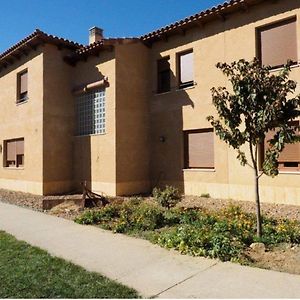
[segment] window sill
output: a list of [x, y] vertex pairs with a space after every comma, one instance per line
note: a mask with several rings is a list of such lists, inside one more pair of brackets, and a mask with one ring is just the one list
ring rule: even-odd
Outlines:
[[184, 87], [181, 88], [179, 87], [174, 88], [169, 91], [165, 92], [153, 92], [154, 96], [157, 97], [166, 95], [170, 94], [174, 92], [179, 92], [192, 89], [195, 89], [197, 85], [196, 81], [192, 86]]
[[159, 96], [166, 95], [172, 93], [172, 90], [165, 92], [154, 92], [154, 96]]
[[28, 102], [29, 98], [26, 98], [28, 99], [18, 102], [16, 102], [17, 107], [18, 106], [24, 104]]
[[[278, 67], [270, 70], [270, 72], [276, 72], [280, 71], [284, 69], [283, 65], [282, 67]], [[300, 67], [300, 62], [299, 62], [296, 64], [291, 65], [291, 69], [297, 68]]]
[[92, 134], [80, 135], [76, 135], [73, 137], [77, 138], [86, 137], [99, 136], [103, 136], [107, 134], [108, 133], [100, 133], [98, 134]]
[[189, 169], [183, 169], [183, 172], [204, 172], [208, 173], [206, 172], [212, 173], [216, 172], [216, 171], [215, 167], [214, 169], [207, 169], [195, 168], [191, 169], [193, 168]]
[[2, 167], [6, 170], [24, 170], [24, 167]]
[[197, 83], [195, 81], [194, 84], [190, 86], [184, 87], [178, 87], [176, 90], [176, 92], [183, 91], [191, 89], [194, 89], [196, 87]]
[[286, 171], [280, 170], [279, 172], [279, 176], [280, 174], [293, 175], [300, 175], [300, 171]]

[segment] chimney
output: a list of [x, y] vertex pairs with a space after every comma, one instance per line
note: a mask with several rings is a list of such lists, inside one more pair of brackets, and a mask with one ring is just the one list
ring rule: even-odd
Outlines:
[[96, 27], [91, 27], [93, 28], [89, 29], [89, 44], [91, 44], [95, 42], [102, 41], [100, 40], [104, 39], [103, 34], [103, 29]]

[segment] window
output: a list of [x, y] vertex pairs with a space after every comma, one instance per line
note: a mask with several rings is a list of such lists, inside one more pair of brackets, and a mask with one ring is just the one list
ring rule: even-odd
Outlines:
[[21, 168], [24, 167], [24, 138], [20, 138], [22, 139], [16, 139], [4, 141], [4, 152], [5, 156], [4, 162], [4, 166], [7, 167]]
[[[297, 143], [293, 144], [286, 144], [284, 149], [280, 154], [278, 160], [279, 166], [279, 170], [288, 171], [300, 171], [300, 143]], [[275, 131], [273, 130], [274, 131], [269, 131], [269, 132], [266, 136], [264, 144], [264, 148], [263, 155], [269, 146], [268, 140], [272, 139], [274, 137]], [[292, 121], [293, 125], [299, 127], [299, 121]], [[299, 128], [297, 131], [300, 134]]]
[[189, 168], [194, 169], [192, 168], [214, 169], [214, 135], [212, 129], [203, 129], [205, 130], [200, 130], [184, 131], [184, 139], [185, 145], [184, 149], [185, 157], [185, 168]]
[[158, 79], [157, 86], [157, 91], [158, 93], [162, 93], [170, 91], [170, 73], [171, 75], [170, 66], [170, 62], [169, 64], [170, 57], [165, 57], [167, 58], [163, 58], [157, 61], [157, 81]]
[[77, 125], [77, 135], [103, 134], [105, 133], [105, 90], [99, 89], [86, 93], [82, 94], [76, 97], [76, 103]]
[[257, 30], [258, 40], [258, 55], [260, 60], [263, 65], [269, 65], [275, 68], [281, 67], [286, 64], [288, 60], [292, 60], [296, 64], [298, 61], [297, 46], [296, 19], [294, 18], [260, 28]]
[[28, 71], [26, 70], [17, 75], [17, 103], [20, 103], [26, 101], [28, 98]]
[[179, 88], [183, 88], [195, 85], [194, 84], [194, 57], [192, 49], [191, 51], [185, 52], [186, 53], [181, 53], [178, 55], [178, 59], [179, 65], [178, 64], [179, 76]]

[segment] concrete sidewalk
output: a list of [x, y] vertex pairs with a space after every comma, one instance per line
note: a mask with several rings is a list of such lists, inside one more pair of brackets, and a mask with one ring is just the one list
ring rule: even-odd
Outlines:
[[17, 239], [22, 240], [46, 250], [53, 255], [63, 258], [83, 267], [88, 270], [98, 272], [108, 277], [135, 289], [144, 297], [173, 298], [300, 298], [300, 276], [253, 268], [245, 267], [230, 263], [222, 263], [214, 260], [184, 256], [161, 248], [146, 241], [108, 232], [91, 226], [82, 226], [67, 220], [0, 202], [0, 229], [14, 235]]

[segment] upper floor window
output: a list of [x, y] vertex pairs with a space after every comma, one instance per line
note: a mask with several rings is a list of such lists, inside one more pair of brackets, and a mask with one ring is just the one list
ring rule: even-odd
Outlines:
[[297, 42], [296, 17], [291, 19], [282, 21], [277, 23], [262, 27], [257, 29], [258, 45], [258, 55], [260, 60], [263, 65], [267, 65], [276, 68], [281, 67], [286, 64], [288, 60], [292, 60], [294, 63], [298, 63]]
[[194, 58], [193, 49], [189, 51], [178, 54], [178, 61], [179, 81], [179, 88], [183, 88], [195, 85], [194, 84]]
[[[280, 154], [278, 160], [278, 166], [279, 170], [286, 171], [300, 171], [300, 142], [292, 144], [286, 144], [283, 150]], [[268, 140], [272, 139], [273, 138], [276, 131], [272, 130], [267, 133], [264, 144], [264, 148], [263, 155], [269, 146]], [[300, 136], [299, 125], [299, 121], [292, 121], [292, 125], [296, 127], [297, 128], [297, 132]]]
[[170, 57], [166, 57], [157, 61], [157, 91], [158, 93], [162, 93], [170, 91], [170, 81], [171, 77], [170, 62], [169, 64]]
[[189, 168], [194, 169], [192, 168], [214, 169], [214, 136], [213, 129], [204, 129], [202, 130], [193, 130], [184, 132], [184, 144], [185, 164], [185, 168]]
[[19, 73], [18, 72], [17, 79], [17, 101], [15, 102], [20, 103], [26, 101], [28, 98], [28, 71], [26, 70]]
[[21, 168], [24, 167], [24, 138], [20, 138], [22, 139], [18, 139], [8, 140], [4, 141], [4, 166], [7, 167]]
[[98, 90], [91, 91], [77, 96], [76, 101], [77, 126], [77, 135], [103, 134], [105, 133], [105, 122], [106, 118], [105, 113], [106, 115], [105, 108], [105, 89], [96, 89]]

